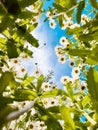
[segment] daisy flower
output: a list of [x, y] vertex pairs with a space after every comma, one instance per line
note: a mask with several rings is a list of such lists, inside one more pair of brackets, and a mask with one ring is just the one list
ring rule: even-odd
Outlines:
[[79, 67], [75, 67], [72, 69], [72, 73], [71, 74], [74, 79], [78, 79], [80, 74], [80, 68]]
[[66, 61], [66, 57], [62, 55], [63, 56], [59, 56], [58, 58], [58, 62], [61, 62], [59, 63], [64, 64]]
[[56, 23], [54, 19], [50, 19], [49, 24], [50, 28], [55, 29], [56, 27]]
[[66, 85], [69, 81], [70, 78], [67, 76], [62, 76], [60, 80], [62, 84]]
[[43, 91], [49, 91], [51, 86], [48, 82], [43, 82], [41, 87]]
[[66, 47], [70, 44], [69, 43], [66, 37], [64, 36], [60, 38], [60, 44], [64, 46], [65, 47]]
[[37, 79], [41, 74], [41, 73], [39, 69], [35, 69], [34, 71], [34, 75]]

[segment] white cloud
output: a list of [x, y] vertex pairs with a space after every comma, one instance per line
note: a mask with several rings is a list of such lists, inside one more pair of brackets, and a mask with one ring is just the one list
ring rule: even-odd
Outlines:
[[[53, 37], [50, 36], [49, 33], [47, 26], [43, 25], [45, 23], [40, 23], [38, 27], [32, 32], [32, 35], [39, 40], [39, 46], [40, 44], [39, 48], [33, 48], [33, 58], [34, 56], [33, 60], [33, 64], [36, 63], [38, 63], [38, 67], [41, 71], [43, 74], [47, 74], [49, 70], [52, 70], [53, 69], [53, 65], [51, 61], [51, 57], [53, 57], [54, 53], [53, 55], [54, 51], [51, 45], [47, 43], [49, 43], [49, 41], [51, 41]], [[44, 46], [44, 43], [46, 43], [46, 46]]]

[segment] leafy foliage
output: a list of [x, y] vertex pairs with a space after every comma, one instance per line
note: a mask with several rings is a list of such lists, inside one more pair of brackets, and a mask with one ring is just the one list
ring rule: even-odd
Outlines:
[[89, 2], [83, 0], [79, 1], [75, 0], [55, 0], [53, 4], [53, 8], [49, 8], [49, 13], [45, 20], [45, 21], [49, 20], [49, 24], [52, 29], [56, 27], [55, 21], [60, 24], [60, 28], [66, 32], [66, 37], [61, 38], [59, 42], [63, 45], [55, 51], [56, 53], [61, 60], [65, 60], [65, 57], [61, 57], [66, 55], [66, 59], [70, 58], [71, 58], [70, 67], [72, 67], [72, 77], [66, 76], [60, 79], [63, 84], [64, 89], [60, 89], [54, 83], [50, 81], [52, 74], [51, 73], [46, 77], [38, 71], [33, 75], [29, 76], [26, 69], [21, 62], [31, 57], [32, 59], [32, 47], [38, 47], [39, 45], [38, 40], [32, 35], [32, 31], [37, 27], [38, 21], [44, 13], [48, 13], [43, 10], [44, 0], [16, 0], [12, 1], [8, 0], [1, 0], [0, 3], [0, 129], [23, 129], [28, 130], [33, 128], [37, 129], [48, 130], [87, 130], [89, 129], [94, 130], [98, 128], [98, 63], [98, 15], [97, 11], [98, 7], [98, 2], [95, 0], [89, 0], [91, 4], [91, 10], [89, 7], [89, 14], [93, 13], [94, 18], [90, 18], [87, 16], [82, 14], [84, 9], [88, 9]]
[[82, 1], [80, 1], [78, 6], [77, 11], [76, 17], [77, 19], [77, 23], [80, 23], [81, 19], [82, 10], [83, 10], [85, 4], [84, 0]]

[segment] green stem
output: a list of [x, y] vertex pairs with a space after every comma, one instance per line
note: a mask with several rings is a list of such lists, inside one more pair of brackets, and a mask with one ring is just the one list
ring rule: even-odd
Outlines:
[[18, 117], [26, 112], [32, 108], [37, 100], [38, 100], [39, 97], [34, 100], [35, 101], [30, 102], [30, 104], [23, 108], [17, 111], [15, 111], [11, 113], [6, 117], [5, 121], [7, 122], [17, 119]]

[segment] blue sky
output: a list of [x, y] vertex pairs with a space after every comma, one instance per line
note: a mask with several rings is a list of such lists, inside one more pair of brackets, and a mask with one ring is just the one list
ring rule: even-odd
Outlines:
[[[36, 61], [38, 63], [38, 67], [45, 76], [47, 74], [49, 70], [54, 72], [53, 81], [56, 82], [59, 87], [62, 87], [62, 83], [61, 85], [60, 80], [61, 76], [65, 76], [66, 75], [71, 76], [71, 72], [72, 68], [69, 67], [69, 62], [68, 60], [65, 64], [61, 64], [57, 61], [57, 57], [55, 53], [54, 49], [56, 45], [60, 45], [59, 41], [60, 37], [65, 36], [65, 31], [61, 30], [58, 24], [57, 25], [55, 29], [51, 29], [49, 26], [49, 21], [44, 22], [45, 16], [45, 14], [43, 14], [38, 26], [37, 27], [32, 33], [34, 37], [38, 39], [39, 41], [40, 47], [36, 49], [36, 48], [32, 51], [34, 52], [34, 56], [33, 60], [28, 62], [29, 73], [32, 73], [32, 71], [30, 70], [34, 69]], [[49, 1], [45, 1], [43, 9], [46, 10], [48, 10], [49, 5], [50, 6], [52, 7], [52, 2], [55, 0], [51, 0]], [[87, 8], [88, 9], [92, 6], [89, 4]], [[87, 14], [86, 10], [85, 12], [84, 10], [83, 13]], [[45, 42], [46, 44], [46, 46], [42, 46], [44, 45]], [[93, 17], [93, 14], [92, 15]]]
[[[58, 60], [56, 55], [54, 49], [56, 45], [60, 45], [59, 41], [60, 37], [65, 36], [65, 31], [62, 31], [59, 26], [59, 24], [55, 29], [51, 29], [49, 26], [49, 21], [48, 21], [44, 23], [41, 19], [41, 22], [40, 22], [38, 27], [33, 31], [33, 35], [37, 38], [39, 39], [40, 46], [44, 46], [43, 45], [45, 42], [46, 44], [47, 45], [39, 49], [37, 49], [37, 53], [35, 57], [34, 55], [34, 60], [37, 61], [39, 66], [38, 66], [43, 73], [45, 74], [49, 71], [47, 70], [52, 70], [54, 72], [54, 76], [53, 79], [60, 87], [62, 86], [60, 82], [60, 77], [63, 75], [67, 75], [71, 76], [71, 68], [69, 66], [69, 62], [67, 62], [64, 64], [59, 63], [57, 60]], [[40, 58], [39, 60], [39, 56], [40, 54]]]
[[[60, 37], [65, 36], [65, 31], [62, 31], [59, 26], [58, 24], [55, 29], [51, 29], [49, 26], [49, 21], [45, 22], [44, 23], [45, 15], [44, 13], [40, 21], [38, 26], [32, 33], [39, 41], [40, 46], [39, 49], [35, 49], [34, 54], [33, 63], [31, 64], [30, 62], [29, 67], [29, 69], [32, 68], [32, 64], [34, 67], [34, 63], [36, 62], [38, 63], [38, 67], [41, 71], [43, 73], [46, 75], [50, 69], [51, 70], [54, 72], [53, 81], [57, 83], [56, 84], [60, 87], [62, 87], [62, 83], [61, 85], [60, 80], [61, 76], [67, 75], [71, 76], [71, 68], [69, 66], [69, 61], [64, 64], [62, 64], [57, 61], [58, 59], [55, 53], [54, 49], [56, 45], [60, 45], [59, 41]], [[49, 0], [51, 1], [45, 2], [43, 9], [48, 10], [48, 7], [53, 5], [52, 4], [53, 0]], [[43, 46], [44, 43], [46, 43], [46, 46]]]

